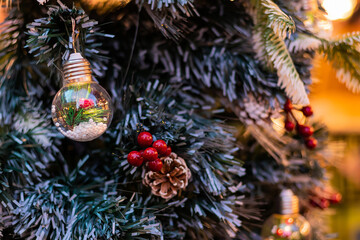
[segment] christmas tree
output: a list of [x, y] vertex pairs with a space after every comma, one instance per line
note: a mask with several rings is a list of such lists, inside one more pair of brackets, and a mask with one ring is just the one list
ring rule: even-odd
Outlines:
[[310, 222], [311, 232], [308, 238], [286, 234], [281, 228], [273, 229], [275, 237], [265, 239], [325, 239], [327, 233], [319, 210], [339, 201], [339, 195], [329, 187], [326, 167], [332, 164], [326, 127], [311, 119], [312, 111], [308, 97], [313, 57], [318, 53], [333, 65], [341, 82], [354, 92], [360, 91], [360, 33], [354, 33], [332, 40], [323, 25], [327, 23], [324, 10], [317, 1], [305, 0], [223, 0], [219, 1], [185, 0], [82, 0], [74, 1], [19, 0], [9, 4], [8, 16], [1, 26], [0, 83], [0, 225], [2, 239], [260, 239], [261, 229], [266, 219], [277, 211], [282, 194], [290, 189], [299, 199], [299, 211]]

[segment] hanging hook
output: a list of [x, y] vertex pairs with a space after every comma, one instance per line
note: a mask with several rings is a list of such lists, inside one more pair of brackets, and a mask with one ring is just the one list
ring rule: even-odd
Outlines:
[[74, 53], [78, 52], [76, 50], [75, 42], [76, 44], [79, 34], [80, 33], [76, 33], [76, 24], [75, 19], [71, 18], [72, 24], [72, 44], [74, 52]]

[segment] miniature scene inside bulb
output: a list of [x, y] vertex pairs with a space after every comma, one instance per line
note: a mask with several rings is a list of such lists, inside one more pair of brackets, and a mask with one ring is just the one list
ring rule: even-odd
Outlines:
[[265, 222], [263, 227], [261, 236], [263, 240], [310, 240], [311, 238], [310, 234], [311, 230], [309, 222], [302, 216], [298, 214], [286, 215], [274, 214]]
[[90, 141], [100, 136], [105, 132], [111, 121], [113, 111], [110, 102], [110, 97], [104, 88], [95, 82], [76, 82], [64, 86], [55, 96], [51, 109], [53, 121], [58, 130], [65, 136], [76, 141]]

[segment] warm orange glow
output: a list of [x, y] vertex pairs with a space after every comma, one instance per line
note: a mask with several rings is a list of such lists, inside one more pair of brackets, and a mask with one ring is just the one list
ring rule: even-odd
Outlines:
[[[332, 133], [351, 134], [360, 133], [360, 94], [355, 94], [348, 90], [336, 77], [336, 72], [321, 56], [317, 56], [314, 62], [314, 68], [312, 73], [313, 79], [319, 79], [319, 81], [314, 83], [311, 87], [312, 92], [310, 96], [311, 100], [311, 104], [314, 110], [314, 119], [324, 122]], [[360, 31], [360, 19], [358, 18], [350, 22], [339, 21], [334, 23], [333, 37], [335, 38], [349, 32]]]
[[3, 22], [8, 15], [8, 10], [5, 8], [0, 8], [0, 22]]

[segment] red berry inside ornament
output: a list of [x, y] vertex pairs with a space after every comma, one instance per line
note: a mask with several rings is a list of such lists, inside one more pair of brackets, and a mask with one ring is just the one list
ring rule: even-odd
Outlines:
[[308, 117], [313, 115], [313, 112], [311, 106], [304, 106], [302, 109], [302, 111], [304, 115], [304, 116]]
[[137, 140], [139, 145], [144, 148], [151, 146], [151, 145], [153, 141], [153, 136], [148, 132], [142, 132], [138, 135]]
[[165, 152], [164, 156], [169, 156], [171, 154], [172, 150], [170, 146], [168, 146], [167, 149], [166, 154]]
[[284, 105], [284, 109], [286, 112], [290, 112], [293, 108], [293, 106], [290, 100], [288, 98]]
[[290, 132], [290, 131], [294, 130], [295, 126], [295, 124], [289, 120], [286, 120], [285, 123], [285, 129]]
[[148, 162], [148, 166], [150, 170], [154, 172], [158, 172], [161, 171], [161, 170], [163, 166], [163, 163], [159, 158], [153, 161]]
[[305, 140], [305, 144], [308, 149], [314, 149], [317, 145], [317, 140], [314, 138], [309, 138]]
[[305, 137], [309, 137], [313, 135], [314, 131], [315, 130], [311, 127], [306, 125], [299, 125], [298, 127], [298, 131], [301, 136]]
[[152, 147], [148, 147], [150, 148], [145, 149], [143, 153], [143, 156], [146, 161], [155, 161], [158, 157], [158, 153], [156, 149]]
[[167, 150], [167, 143], [166, 145], [165, 141], [161, 140], [158, 140], [154, 142], [152, 146], [157, 150], [159, 154], [163, 155], [166, 154]]
[[85, 108], [83, 109], [87, 108], [95, 106], [94, 105], [94, 101], [91, 99], [80, 98], [79, 101], [79, 107], [81, 108]]
[[142, 166], [140, 165], [142, 164], [144, 159], [141, 156], [140, 152], [136, 151], [133, 151], [129, 153], [127, 157], [127, 160], [130, 165], [138, 167], [138, 166]]

